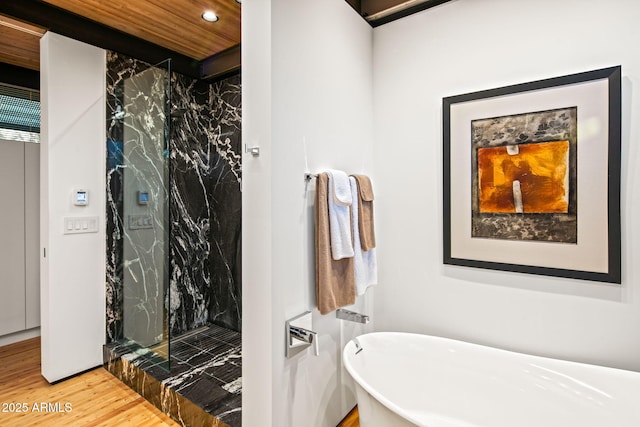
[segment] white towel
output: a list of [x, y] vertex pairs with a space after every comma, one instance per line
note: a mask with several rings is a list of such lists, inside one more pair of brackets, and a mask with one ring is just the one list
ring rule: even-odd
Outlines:
[[328, 196], [330, 233], [332, 256], [334, 260], [354, 257], [354, 252], [352, 238], [350, 212], [350, 206], [352, 206], [352, 195], [348, 175], [344, 172], [330, 169], [327, 173], [329, 180]]
[[[377, 284], [377, 264], [376, 249], [373, 248], [368, 251], [363, 251], [361, 246], [359, 228], [359, 223], [358, 218], [359, 214], [358, 203], [354, 202], [352, 206], [352, 224], [354, 247], [354, 258], [355, 278], [356, 294], [359, 296], [364, 295], [368, 287]], [[357, 200], [358, 194], [358, 188], [357, 181], [354, 177], [350, 177], [349, 179], [353, 200]]]

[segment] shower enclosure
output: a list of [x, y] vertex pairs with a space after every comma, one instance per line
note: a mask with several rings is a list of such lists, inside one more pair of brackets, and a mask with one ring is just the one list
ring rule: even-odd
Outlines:
[[241, 75], [235, 75], [216, 82], [195, 79], [170, 71], [170, 60], [154, 66], [116, 52], [107, 51], [107, 98], [107, 255], [105, 368], [171, 417], [189, 425], [200, 425], [202, 419], [218, 420], [231, 427], [241, 426], [242, 379], [241, 312]]
[[138, 354], [154, 359], [156, 364], [168, 370], [170, 361], [169, 318], [170, 297], [169, 288], [169, 240], [170, 232], [169, 209], [169, 150], [171, 90], [170, 59], [122, 79], [113, 89], [115, 106], [107, 119], [109, 175], [108, 205], [114, 222], [115, 236], [111, 236], [117, 249], [112, 255], [120, 259], [112, 264], [117, 270], [115, 276], [121, 283], [112, 297], [117, 300], [118, 311], [112, 314], [118, 321], [113, 332], [115, 341], [130, 348]]

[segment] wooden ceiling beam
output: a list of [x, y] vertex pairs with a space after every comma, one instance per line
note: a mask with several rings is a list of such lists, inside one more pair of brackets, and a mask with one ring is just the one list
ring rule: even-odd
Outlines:
[[201, 61], [201, 75], [203, 79], [219, 80], [231, 75], [239, 71], [241, 67], [241, 45], [236, 45], [236, 46], [214, 55]]
[[396, 20], [427, 9], [431, 8], [450, 1], [451, 0], [360, 0], [360, 8], [359, 13], [373, 28]]
[[38, 71], [0, 62], [0, 70], [1, 82], [4, 83], [28, 89], [36, 90], [40, 90], [40, 74]]

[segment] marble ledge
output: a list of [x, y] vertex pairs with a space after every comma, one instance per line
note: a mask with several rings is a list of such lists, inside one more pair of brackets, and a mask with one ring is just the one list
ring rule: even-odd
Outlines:
[[[241, 411], [241, 395], [224, 396], [223, 393], [216, 393], [217, 386], [213, 385], [207, 376], [195, 377], [189, 384], [190, 392], [209, 397], [214, 399], [201, 407], [185, 397], [176, 390], [153, 376], [127, 357], [118, 355], [110, 347], [104, 346], [105, 360], [105, 369], [183, 427], [239, 427]], [[217, 412], [221, 418], [231, 418], [234, 422], [227, 424], [209, 412]], [[158, 366], [150, 368], [152, 370], [161, 370]]]

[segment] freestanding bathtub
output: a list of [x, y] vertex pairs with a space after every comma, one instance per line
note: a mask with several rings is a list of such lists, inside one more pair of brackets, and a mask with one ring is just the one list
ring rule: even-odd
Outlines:
[[346, 344], [343, 353], [344, 366], [356, 382], [356, 393], [361, 427], [401, 427], [410, 426], [447, 427], [640, 427], [640, 373], [528, 355], [444, 338], [416, 334], [383, 332], [362, 335]]

